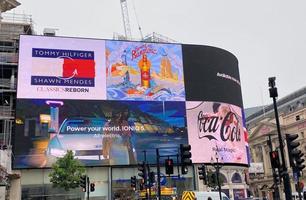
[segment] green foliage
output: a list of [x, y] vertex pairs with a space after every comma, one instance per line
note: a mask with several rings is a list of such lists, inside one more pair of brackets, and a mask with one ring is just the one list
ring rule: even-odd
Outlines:
[[[207, 184], [210, 188], [217, 189], [218, 187], [217, 176], [216, 172], [212, 172], [210, 169], [207, 173], [207, 177], [208, 181]], [[219, 175], [219, 181], [221, 186], [223, 185], [224, 181], [223, 176], [221, 175]]]
[[52, 172], [49, 174], [50, 180], [54, 187], [64, 188], [67, 192], [69, 189], [73, 189], [79, 187], [80, 179], [80, 177], [84, 174], [85, 170], [85, 168], [78, 160], [74, 158], [73, 152], [69, 150], [64, 157], [58, 159], [52, 166]]

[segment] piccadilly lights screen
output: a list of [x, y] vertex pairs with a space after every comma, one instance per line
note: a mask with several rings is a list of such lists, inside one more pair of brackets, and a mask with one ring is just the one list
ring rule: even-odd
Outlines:
[[222, 158], [224, 163], [248, 165], [248, 152], [242, 107], [242, 102], [237, 59], [229, 52], [213, 47], [194, 45], [136, 42], [90, 39], [59, 37], [29, 36], [21, 35], [20, 44], [16, 112], [16, 127], [14, 135], [14, 168], [48, 168], [60, 157], [64, 156], [67, 150], [72, 150], [76, 158], [87, 166], [134, 165], [144, 160], [145, 155], [152, 164], [156, 161], [155, 151], [158, 147], [163, 155], [177, 153], [180, 144], [190, 144], [192, 148], [192, 159], [194, 163], [209, 163], [212, 156], [218, 153]]

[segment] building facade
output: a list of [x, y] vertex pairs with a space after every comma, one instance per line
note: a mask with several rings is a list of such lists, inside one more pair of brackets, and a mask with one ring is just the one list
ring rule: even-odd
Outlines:
[[1, 93], [0, 110], [0, 186], [0, 199], [14, 199], [15, 195], [10, 193], [11, 189], [15, 187], [16, 181], [20, 178], [19, 174], [14, 173], [11, 169], [11, 162], [12, 152], [11, 139], [15, 114], [14, 109], [15, 106], [16, 92], [17, 65], [18, 61], [18, 42], [20, 34], [32, 34], [32, 25], [29, 16], [23, 15], [8, 15], [5, 12], [10, 10], [20, 5], [20, 3], [14, 0], [1, 0], [0, 3], [0, 67], [1, 71], [0, 80]]
[[[272, 144], [272, 150], [278, 150], [279, 148], [278, 136], [273, 105], [270, 105], [258, 110], [258, 111], [247, 117], [247, 125], [249, 132], [249, 141], [251, 156], [251, 163], [255, 166], [253, 171], [250, 172], [250, 189], [253, 195], [261, 197], [267, 196], [272, 198], [273, 188], [274, 186], [270, 155], [271, 149], [268, 141], [271, 140]], [[305, 134], [306, 128], [306, 87], [305, 87], [277, 101], [281, 131], [284, 143], [284, 147], [286, 162], [290, 177], [292, 192], [297, 192], [292, 170], [289, 165], [288, 153], [285, 138], [285, 134], [299, 134], [297, 141], [301, 142], [299, 148], [304, 154], [306, 151]], [[283, 184], [279, 184], [280, 191], [283, 191]], [[301, 181], [304, 182], [306, 177], [302, 174]], [[284, 193], [281, 192], [282, 199], [284, 199]], [[257, 165], [257, 170], [255, 169]]]
[[[128, 199], [132, 199], [136, 198], [137, 194], [130, 186], [130, 177], [138, 174], [138, 169], [135, 167], [126, 168], [120, 167], [95, 167], [91, 168], [86, 168], [86, 174], [88, 175], [91, 182], [95, 183], [95, 191], [90, 193], [91, 199], [113, 199], [117, 198]], [[61, 198], [72, 199], [84, 199], [86, 194], [87, 193], [82, 192], [80, 188], [72, 190], [68, 192], [57, 188], [53, 188], [49, 178], [50, 169], [31, 169], [27, 170], [20, 170], [21, 178], [20, 176], [21, 193], [22, 199], [33, 199], [38, 198], [57, 199]], [[221, 170], [221, 175], [223, 179], [222, 191], [230, 197], [230, 199], [235, 199], [247, 197], [248, 186], [245, 180], [245, 167], [238, 167], [224, 166]], [[183, 191], [190, 190], [211, 191], [212, 189], [203, 184], [203, 181], [198, 179], [197, 170], [198, 165], [195, 165], [189, 168], [189, 173], [180, 179], [176, 177], [169, 178], [165, 173], [164, 168], [161, 169], [162, 177], [161, 176], [162, 187], [173, 188], [175, 189], [175, 193], [181, 195]], [[156, 172], [156, 168], [151, 166], [151, 170]], [[212, 168], [208, 167], [208, 170], [215, 170]], [[176, 172], [176, 167], [174, 169]]]

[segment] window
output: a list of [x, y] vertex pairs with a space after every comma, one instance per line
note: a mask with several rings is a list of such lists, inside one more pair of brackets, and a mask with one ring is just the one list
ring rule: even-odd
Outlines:
[[300, 120], [300, 116], [298, 115], [295, 117], [296, 121], [299, 121]]
[[220, 175], [219, 173], [220, 177], [223, 181], [223, 183], [227, 183], [228, 182], [227, 179], [224, 174], [220, 173]]
[[0, 78], [5, 79], [10, 79], [12, 75], [12, 69], [4, 68], [4, 66], [1, 70], [0, 74]]
[[22, 199], [48, 199], [52, 200], [61, 199], [68, 199], [81, 200], [83, 196], [84, 198], [84, 193], [78, 188], [74, 189], [70, 189], [70, 191], [66, 191], [62, 188], [55, 188], [50, 184], [39, 185], [34, 184], [36, 185], [23, 185], [22, 188]]
[[0, 41], [0, 46], [4, 46], [9, 47], [13, 46], [13, 42], [9, 41]]
[[238, 174], [237, 172], [233, 174], [232, 179], [232, 183], [242, 183], [242, 179], [239, 173]]
[[4, 94], [4, 92], [1, 96], [1, 104], [0, 105], [3, 106], [9, 106], [10, 102], [10, 94]]

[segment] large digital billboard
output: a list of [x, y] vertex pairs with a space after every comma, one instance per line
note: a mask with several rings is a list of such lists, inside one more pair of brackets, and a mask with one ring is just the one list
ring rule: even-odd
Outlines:
[[68, 150], [72, 150], [77, 158], [87, 166], [133, 165], [146, 159], [151, 163], [156, 162], [156, 148], [160, 149], [161, 156], [177, 154], [180, 144], [190, 144], [192, 148], [192, 159], [194, 163], [209, 163], [212, 156], [217, 152], [223, 159], [223, 163], [248, 164], [242, 113], [242, 102], [237, 59], [230, 52], [210, 46], [175, 44], [135, 42], [59, 37], [32, 36], [22, 35], [20, 41], [16, 110], [16, 126], [14, 136], [14, 153], [13, 168], [48, 168]]
[[72, 150], [77, 158], [81, 160], [84, 164], [91, 166], [110, 165], [125, 165], [136, 164], [144, 159], [143, 151], [147, 150], [146, 155], [150, 162], [154, 162], [155, 155], [155, 151], [149, 151], [149, 149], [153, 150], [166, 147], [174, 154], [180, 144], [187, 144], [187, 138], [186, 123], [185, 119], [186, 111], [184, 102], [136, 101], [117, 101], [95, 100], [88, 101], [72, 100], [21, 99], [17, 100], [17, 116], [16, 134], [18, 138], [15, 142], [16, 147], [15, 152], [15, 166], [19, 168], [30, 167], [34, 168], [39, 167], [50, 167], [55, 162], [56, 158], [64, 156], [67, 150]]
[[189, 142], [192, 147], [192, 158], [194, 162], [199, 163], [203, 162], [209, 163], [211, 159], [215, 159], [217, 152], [220, 162], [229, 163], [238, 163], [243, 164], [247, 163], [246, 153], [247, 149], [245, 138], [245, 133], [243, 128], [242, 113], [242, 109], [239, 107], [231, 104], [216, 102], [187, 102], [187, 111], [188, 133]]

